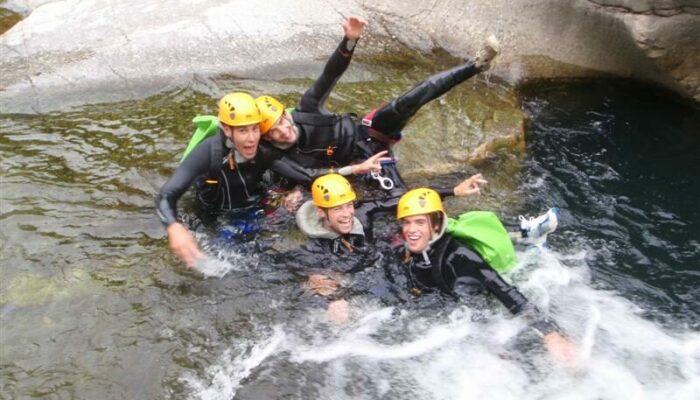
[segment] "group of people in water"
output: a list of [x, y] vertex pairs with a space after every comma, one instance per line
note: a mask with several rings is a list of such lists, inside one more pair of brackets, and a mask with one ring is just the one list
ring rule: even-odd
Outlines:
[[[480, 247], [449, 233], [450, 224], [442, 203], [444, 197], [477, 195], [485, 181], [479, 173], [448, 189], [426, 187], [409, 190], [401, 179], [391, 154], [391, 146], [400, 140], [406, 123], [422, 106], [488, 67], [497, 52], [492, 45], [487, 45], [472, 59], [459, 66], [433, 75], [393, 100], [359, 118], [351, 114], [334, 114], [325, 109], [325, 102], [334, 86], [347, 68], [367, 22], [361, 18], [350, 17], [343, 23], [344, 37], [327, 62], [322, 74], [303, 95], [295, 108], [286, 108], [279, 100], [267, 95], [254, 98], [249, 93], [237, 92], [226, 94], [219, 102], [218, 114], [208, 136], [200, 137], [162, 188], [156, 200], [157, 214], [166, 229], [171, 250], [190, 267], [194, 267], [203, 255], [194, 237], [178, 219], [176, 204], [179, 198], [193, 185], [196, 190], [197, 202], [206, 209], [231, 212], [259, 209], [268, 191], [263, 178], [268, 171], [281, 178], [285, 192], [281, 205], [295, 215], [298, 228], [329, 257], [339, 254], [350, 254], [369, 245], [366, 230], [376, 212], [395, 212], [400, 225], [404, 245], [397, 251], [397, 260], [406, 276], [407, 290], [415, 296], [436, 289], [456, 297], [460, 287], [478, 288], [494, 295], [514, 314], [524, 315], [552, 353], [560, 358], [571, 359], [575, 348], [561, 333], [557, 325], [545, 316], [514, 287], [505, 281], [497, 271], [494, 259], [504, 254], [486, 254]], [[495, 230], [520, 243], [541, 243], [558, 224], [558, 210], [551, 209], [540, 217], [522, 221], [520, 228], [508, 235], [497, 220]], [[378, 198], [364, 201], [359, 199], [350, 181], [368, 174], [381, 183]], [[308, 286], [319, 293], [335, 285], [331, 276], [315, 274], [310, 277]], [[337, 315], [347, 315], [347, 301], [335, 299], [328, 307]], [[507, 247], [490, 246], [493, 253], [508, 253]], [[311, 191], [311, 200], [301, 203], [306, 191]], [[494, 228], [494, 221], [486, 223]]]

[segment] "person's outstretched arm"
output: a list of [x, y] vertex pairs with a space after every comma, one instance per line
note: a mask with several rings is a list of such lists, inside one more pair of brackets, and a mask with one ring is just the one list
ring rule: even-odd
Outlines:
[[[373, 171], [377, 171], [381, 170], [381, 162], [390, 158], [385, 156], [388, 151], [381, 151], [361, 163], [351, 165], [338, 169], [305, 167], [290, 157], [284, 156], [272, 162], [270, 169], [274, 172], [298, 185], [309, 188], [314, 180], [319, 177], [333, 172], [338, 173], [344, 176], [365, 174]], [[291, 199], [285, 201], [285, 208], [290, 212], [294, 212], [299, 205], [302, 197], [300, 189], [296, 188], [287, 196]]]
[[481, 173], [478, 173], [464, 180], [452, 188], [433, 188], [440, 196], [443, 200], [447, 197], [453, 196], [458, 197], [464, 197], [476, 194], [480, 194], [480, 186], [488, 183], [483, 177]]
[[329, 114], [324, 105], [331, 91], [349, 65], [355, 48], [355, 44], [362, 34], [367, 21], [361, 18], [355, 17], [350, 17], [343, 23], [343, 27], [345, 35], [337, 48], [330, 57], [321, 75], [307, 91], [303, 95], [298, 105], [297, 110], [301, 112]]
[[381, 162], [392, 159], [386, 156], [388, 151], [384, 150], [377, 153], [360, 163], [354, 164], [336, 169], [332, 168], [321, 168], [305, 167], [290, 157], [286, 155], [272, 162], [270, 169], [281, 176], [291, 180], [297, 184], [309, 187], [314, 180], [319, 177], [334, 172], [344, 176], [357, 175], [362, 175], [373, 171], [378, 172], [381, 170]]
[[530, 322], [530, 326], [542, 339], [545, 346], [551, 355], [560, 362], [573, 363], [577, 354], [576, 346], [561, 334], [557, 324], [544, 316], [516, 287], [508, 283], [475, 252], [466, 247], [461, 246], [449, 257], [453, 259], [448, 261], [455, 281], [462, 276], [467, 276], [475, 278], [491, 293], [495, 295], [513, 314], [523, 314]]
[[212, 140], [220, 140], [220, 136], [216, 136], [202, 143], [193, 150], [184, 161], [180, 164], [171, 177], [163, 186], [156, 199], [156, 212], [161, 222], [165, 226], [168, 237], [170, 249], [191, 268], [202, 255], [194, 238], [186, 228], [178, 221], [176, 205], [179, 199], [193, 183], [197, 177], [208, 172], [210, 164], [210, 145]]

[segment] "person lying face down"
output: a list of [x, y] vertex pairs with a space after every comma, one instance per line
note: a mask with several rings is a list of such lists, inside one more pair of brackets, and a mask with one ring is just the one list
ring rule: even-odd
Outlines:
[[447, 218], [440, 196], [434, 190], [427, 188], [419, 188], [408, 192], [399, 199], [396, 217], [400, 221], [405, 251], [399, 253], [399, 263], [404, 265], [403, 271], [408, 275], [409, 291], [418, 296], [424, 292], [436, 288], [457, 298], [456, 289], [463, 284], [470, 287], [469, 293], [476, 292], [475, 288], [481, 288], [492, 294], [514, 314], [522, 314], [531, 319], [531, 327], [543, 340], [547, 347], [558, 359], [572, 360], [574, 352], [573, 345], [559, 333], [557, 325], [542, 316], [535, 306], [531, 304], [517, 288], [509, 284], [473, 249], [446, 233]]

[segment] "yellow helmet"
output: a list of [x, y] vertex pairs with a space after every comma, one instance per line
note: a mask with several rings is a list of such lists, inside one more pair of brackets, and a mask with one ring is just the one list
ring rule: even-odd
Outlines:
[[338, 174], [332, 173], [320, 177], [315, 180], [312, 185], [312, 194], [313, 204], [322, 208], [331, 208], [356, 200], [356, 195], [348, 180]]
[[276, 99], [270, 96], [264, 95], [255, 99], [255, 103], [260, 110], [262, 115], [262, 120], [260, 123], [260, 130], [261, 134], [266, 134], [278, 122], [284, 111], [284, 105]]
[[226, 94], [219, 102], [219, 112], [218, 117], [220, 122], [230, 126], [243, 126], [257, 124], [262, 120], [262, 116], [252, 96], [246, 93], [240, 92]]
[[397, 219], [400, 219], [411, 216], [429, 214], [438, 211], [445, 213], [440, 196], [436, 191], [428, 188], [418, 188], [405, 193], [400, 199], [397, 208]]

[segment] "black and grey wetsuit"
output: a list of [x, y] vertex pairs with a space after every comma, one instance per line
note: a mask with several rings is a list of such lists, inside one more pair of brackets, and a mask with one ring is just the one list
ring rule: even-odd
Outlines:
[[408, 253], [403, 247], [397, 251], [398, 264], [403, 264], [402, 269], [408, 278], [409, 291], [418, 295], [426, 291], [430, 291], [436, 288], [444, 292], [455, 296], [459, 293], [473, 294], [486, 291], [493, 294], [512, 314], [524, 314], [531, 322], [531, 326], [542, 336], [557, 329], [557, 325], [543, 317], [534, 305], [514, 286], [508, 283], [475, 251], [468, 246], [457, 241], [449, 235], [444, 233], [431, 243], [427, 251], [419, 254]]
[[365, 234], [362, 224], [357, 218], [353, 218], [353, 225], [350, 233], [343, 235], [330, 230], [323, 226], [321, 218], [319, 218], [316, 207], [310, 199], [300, 207], [296, 214], [297, 227], [309, 238], [309, 243], [305, 246], [307, 250], [315, 253], [332, 254], [343, 254], [352, 253], [358, 249], [363, 248], [365, 244]]
[[[167, 226], [177, 221], [176, 202], [192, 184], [196, 185], [198, 202], [206, 209], [229, 210], [252, 206], [259, 203], [265, 190], [262, 185], [263, 175], [277, 156], [272, 149], [263, 149], [259, 148], [253, 160], [243, 160], [233, 149], [233, 145], [220, 130], [218, 134], [207, 139], [197, 146], [179, 166], [169, 180], [165, 183], [156, 199], [156, 211], [162, 223]], [[212, 163], [212, 157], [221, 157], [220, 161]], [[220, 168], [212, 168], [212, 166], [220, 165]]]
[[[337, 168], [365, 159], [379, 151], [389, 149], [389, 145], [401, 139], [401, 131], [412, 116], [424, 105], [480, 71], [471, 61], [452, 69], [435, 74], [390, 102], [375, 110], [362, 119], [350, 114], [331, 114], [325, 107], [325, 102], [334, 86], [349, 65], [354, 49], [354, 44], [345, 37], [329, 59], [321, 75], [305, 93], [291, 115], [298, 132], [298, 140], [296, 144], [285, 150], [285, 156], [276, 163], [284, 176], [290, 176], [297, 182], [308, 186], [316, 177], [328, 173], [330, 168]], [[393, 180], [396, 185], [405, 191], [405, 187], [394, 165], [384, 167], [385, 174]], [[263, 141], [262, 147], [273, 145]]]

